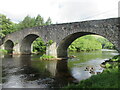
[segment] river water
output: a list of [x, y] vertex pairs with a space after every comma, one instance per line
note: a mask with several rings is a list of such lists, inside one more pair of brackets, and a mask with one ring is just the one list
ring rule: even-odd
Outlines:
[[[101, 63], [110, 58], [111, 58], [119, 53], [116, 52], [118, 51], [105, 49], [101, 51], [83, 52], [69, 52], [69, 55], [72, 56], [72, 55], [76, 56], [75, 58], [71, 58], [67, 60], [51, 61], [49, 61], [39, 60], [40, 55], [1, 55], [0, 58], [1, 56], [2, 65], [0, 65], [2, 68], [2, 88], [49, 88], [60, 88], [71, 83], [76, 83], [81, 80], [86, 79], [95, 74], [97, 73], [95, 72], [102, 72], [103, 70], [102, 66], [101, 68], [100, 65]], [[92, 67], [94, 68], [94, 72], [92, 73], [89, 72], [91, 71], [85, 71], [86, 67]]]

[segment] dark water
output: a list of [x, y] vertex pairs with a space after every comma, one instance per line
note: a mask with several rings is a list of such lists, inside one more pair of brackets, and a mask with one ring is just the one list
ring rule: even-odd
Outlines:
[[102, 72], [103, 68], [100, 67], [100, 63], [101, 63], [107, 59], [111, 58], [119, 53], [116, 52], [118, 51], [110, 50], [105, 50], [101, 51], [85, 52], [76, 53], [78, 52], [70, 52], [69, 55], [73, 55], [77, 57], [66, 60], [56, 61], [45, 61], [39, 60], [39, 55], [8, 55], [2, 56], [1, 54], [2, 66], [2, 83], [3, 83], [2, 87], [5, 88], [49, 88], [62, 87], [71, 83], [76, 83], [74, 82], [79, 81], [88, 78], [92, 75], [94, 74], [90, 73], [88, 72], [90, 71], [85, 71], [86, 66], [90, 66], [94, 67], [94, 71], [97, 72], [97, 71]]

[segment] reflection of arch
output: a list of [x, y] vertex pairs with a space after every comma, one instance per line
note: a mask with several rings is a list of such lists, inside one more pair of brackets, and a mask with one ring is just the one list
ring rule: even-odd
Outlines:
[[11, 40], [7, 40], [5, 43], [5, 50], [8, 50], [8, 53], [13, 53], [13, 50], [14, 44]]
[[[70, 44], [76, 39], [82, 36], [87, 35], [97, 35], [99, 34], [88, 32], [76, 32], [78, 33], [74, 33], [69, 35], [62, 40], [59, 45], [57, 51], [57, 56], [60, 57], [67, 57], [68, 55], [67, 54], [67, 50]], [[109, 40], [109, 39], [108, 38], [108, 40]], [[111, 43], [112, 43], [112, 42], [111, 41]], [[113, 42], [113, 44], [114, 44], [114, 43]]]
[[28, 35], [22, 40], [20, 50], [21, 54], [31, 54], [31, 45], [34, 40], [40, 36], [34, 34], [30, 34]]
[[68, 68], [68, 64], [67, 59], [65, 60], [59, 60], [57, 61], [56, 72], [55, 79], [56, 81], [54, 82], [56, 86], [57, 84], [58, 81], [61, 85], [68, 85], [68, 83], [72, 83], [76, 81], [77, 81], [71, 74]]

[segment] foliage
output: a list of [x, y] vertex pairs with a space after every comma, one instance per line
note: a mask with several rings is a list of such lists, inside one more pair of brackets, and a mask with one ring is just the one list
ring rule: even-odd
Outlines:
[[98, 37], [100, 38], [96, 38], [98, 42], [100, 42], [102, 46], [103, 49], [115, 49], [115, 46], [105, 38], [103, 37]]
[[51, 18], [49, 17], [45, 23], [46, 25], [50, 25], [52, 22]]
[[106, 72], [110, 72], [108, 73], [113, 72], [118, 72], [120, 64], [119, 62], [120, 60], [120, 55], [116, 55], [118, 56], [114, 56], [111, 60], [110, 58], [109, 62], [105, 63], [105, 68], [107, 68], [103, 71]]
[[40, 52], [45, 53], [46, 49], [46, 47], [52, 44], [53, 42], [54, 41], [50, 40], [46, 43], [40, 38], [38, 38], [33, 42], [32, 47], [33, 45], [33, 52], [37, 52], [36, 53]]
[[53, 56], [51, 56], [44, 54], [40, 57], [41, 61], [43, 59], [50, 59], [55, 57]]
[[46, 44], [48, 46], [50, 46], [53, 42], [53, 40], [49, 40]]
[[43, 17], [42, 18], [39, 14], [35, 19], [35, 26], [41, 26], [45, 25]]
[[81, 37], [77, 39], [69, 46], [69, 50], [72, 51], [90, 51], [102, 49], [115, 49], [114, 45], [106, 39], [100, 36], [96, 35], [87, 35], [82, 37]]
[[38, 17], [33, 17], [33, 18], [29, 16], [27, 16], [22, 20], [24, 21], [21, 21], [18, 25], [18, 30], [22, 29], [29, 28], [37, 26], [50, 25], [52, 22], [49, 16], [48, 20], [46, 21], [45, 23], [44, 18], [39, 15], [36, 16]]
[[118, 61], [119, 63], [120, 59], [120, 55], [117, 55], [113, 57], [110, 61]]
[[6, 35], [16, 31], [16, 24], [10, 21], [10, 19], [5, 16], [6, 15], [0, 14], [0, 24], [1, 22], [0, 27], [0, 36], [3, 37]]
[[112, 66], [108, 63], [106, 63], [105, 67], [108, 68], [110, 68]]
[[74, 50], [79, 51], [90, 51], [95, 50], [102, 49], [101, 43], [98, 42], [95, 37], [88, 35], [86, 36], [84, 36], [75, 40], [69, 47], [69, 50], [74, 51]]
[[21, 29], [33, 27], [35, 26], [35, 18], [31, 18], [30, 16], [26, 16], [23, 21], [22, 21], [18, 24], [19, 28], [17, 29]]
[[46, 45], [42, 39], [41, 38], [37, 38], [33, 43], [32, 45], [33, 47], [33, 52], [45, 52], [46, 50]]

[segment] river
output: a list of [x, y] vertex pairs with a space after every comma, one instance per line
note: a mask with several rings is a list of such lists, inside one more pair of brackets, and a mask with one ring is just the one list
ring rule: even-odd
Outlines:
[[1, 73], [2, 77], [2, 88], [49, 88], [58, 88], [62, 87], [71, 83], [77, 83], [77, 82], [88, 78], [97, 73], [90, 73], [89, 71], [85, 71], [86, 67], [91, 66], [89, 67], [93, 67], [95, 72], [102, 72], [103, 70], [102, 66], [101, 68], [100, 65], [101, 63], [118, 54], [117, 52], [118, 51], [105, 49], [100, 51], [82, 52], [69, 52], [70, 57], [72, 55], [76, 56], [77, 57], [66, 60], [52, 61], [47, 61], [39, 60], [39, 55], [0, 55], [2, 63], [2, 65], [0, 65], [2, 68], [2, 74]]

